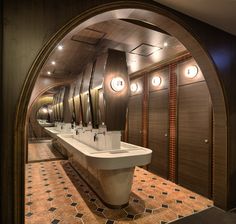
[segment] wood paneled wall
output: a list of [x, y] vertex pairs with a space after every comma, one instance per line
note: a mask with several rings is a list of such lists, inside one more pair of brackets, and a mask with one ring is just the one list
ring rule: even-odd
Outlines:
[[212, 128], [212, 112], [208, 89], [205, 81], [184, 85], [179, 87], [178, 126], [178, 183], [190, 189], [207, 197], [211, 197], [211, 180], [212, 172], [211, 174], [212, 154]]
[[[138, 78], [131, 79], [131, 85], [135, 83], [138, 87], [137, 91], [131, 94], [129, 106], [128, 127], [128, 142], [146, 147], [148, 147], [153, 150], [152, 160], [149, 169], [159, 175], [172, 181], [180, 184], [194, 191], [210, 198], [211, 197], [212, 177], [212, 107], [209, 92], [205, 81], [200, 69], [198, 67], [198, 73], [195, 77], [191, 78], [186, 77], [186, 68], [197, 64], [193, 58], [181, 60], [171, 64], [161, 69], [149, 73], [145, 73]], [[160, 77], [160, 85], [156, 86], [152, 85], [152, 79], [157, 76]], [[147, 132], [143, 131], [146, 127]], [[148, 141], [145, 142], [146, 136]]]
[[168, 178], [169, 163], [168, 152], [168, 128], [169, 130], [168, 123], [169, 125], [168, 118], [168, 89], [161, 89], [163, 90], [154, 91], [150, 93], [149, 102], [149, 124], [148, 122], [149, 130], [148, 147], [153, 151], [151, 163], [149, 167], [150, 170], [165, 178]]
[[128, 109], [128, 141], [129, 143], [137, 145], [142, 146], [143, 133], [142, 132], [142, 100], [143, 96], [140, 94], [132, 96], [130, 98]]

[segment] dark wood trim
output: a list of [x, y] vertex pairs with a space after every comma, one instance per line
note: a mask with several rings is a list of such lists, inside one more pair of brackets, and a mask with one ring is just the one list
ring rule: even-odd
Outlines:
[[126, 121], [124, 135], [124, 141], [127, 142], [128, 142], [128, 126], [129, 128], [128, 121], [129, 123], [128, 119], [129, 121], [128, 116], [128, 110], [127, 108]]
[[174, 63], [169, 65], [169, 78], [170, 82], [169, 87], [169, 178], [172, 182], [176, 182], [176, 168], [177, 150], [177, 141], [176, 143], [177, 135], [177, 118], [176, 114], [177, 110], [177, 75], [176, 73], [177, 65], [178, 64]]
[[92, 99], [91, 90], [92, 87], [94, 74], [96, 65], [96, 61], [95, 59], [92, 65], [92, 69], [90, 79], [88, 93], [89, 91], [89, 101], [90, 109], [92, 124], [93, 128], [97, 128], [99, 127], [96, 127], [95, 122], [94, 114], [93, 103]]
[[[180, 86], [185, 86], [193, 84], [194, 83], [185, 83], [187, 84], [177, 85], [179, 86], [182, 87]], [[202, 80], [194, 82], [195, 83], [205, 82], [205, 80]]]
[[214, 190], [213, 173], [215, 160], [214, 159], [214, 147], [213, 145], [214, 141], [213, 136], [214, 130], [214, 126], [213, 109], [212, 104], [210, 96], [209, 97], [209, 109], [211, 112], [209, 114], [210, 118], [209, 119], [210, 122], [209, 126], [211, 127], [209, 131], [209, 139], [210, 147], [209, 151], [210, 153], [209, 157], [210, 171], [210, 175], [209, 175], [211, 179], [210, 180], [210, 185], [209, 194], [211, 197], [212, 200], [213, 198], [213, 188]]
[[145, 68], [129, 75], [130, 77], [130, 79], [134, 79], [140, 77], [145, 73], [150, 73], [156, 70], [160, 70], [163, 69], [173, 63], [179, 63], [189, 59], [192, 58], [191, 54], [187, 51], [185, 51], [173, 56], [173, 57], [166, 60], [164, 60], [160, 62], [152, 64], [152, 65]]

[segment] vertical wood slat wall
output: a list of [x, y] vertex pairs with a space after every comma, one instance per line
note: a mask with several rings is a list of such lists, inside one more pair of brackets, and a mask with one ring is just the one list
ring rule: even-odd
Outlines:
[[177, 73], [176, 75], [177, 64], [175, 63], [169, 66], [169, 115], [169, 180], [170, 180], [174, 182], [176, 181], [176, 128], [177, 118], [176, 114], [177, 106]]

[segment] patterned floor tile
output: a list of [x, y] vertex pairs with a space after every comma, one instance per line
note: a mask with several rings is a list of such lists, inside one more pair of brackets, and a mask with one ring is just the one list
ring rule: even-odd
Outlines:
[[74, 223], [93, 224], [140, 224], [163, 223], [172, 221], [176, 219], [184, 217], [212, 206], [212, 201], [201, 196], [149, 172], [141, 168], [135, 168], [135, 176], [130, 197], [129, 205], [122, 209], [111, 209], [105, 206], [94, 193], [73, 169], [68, 161], [50, 161], [46, 162], [32, 163], [26, 166], [25, 220], [26, 224], [50, 223], [59, 224], [65, 223], [76, 224]]

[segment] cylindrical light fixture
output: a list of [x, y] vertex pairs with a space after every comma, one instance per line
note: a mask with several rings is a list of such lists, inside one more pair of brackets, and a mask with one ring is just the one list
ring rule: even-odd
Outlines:
[[161, 80], [160, 76], [154, 76], [152, 79], [152, 85], [157, 87], [158, 86], [161, 84]]
[[137, 83], [132, 83], [130, 87], [131, 92], [135, 93], [136, 92], [138, 91], [139, 87]]
[[185, 76], [189, 78], [194, 78], [198, 73], [198, 67], [195, 65], [191, 66], [190, 66], [186, 68], [185, 72]]
[[119, 77], [116, 77], [112, 79], [110, 83], [111, 87], [114, 91], [119, 92], [123, 90], [125, 85], [125, 82], [123, 78]]

